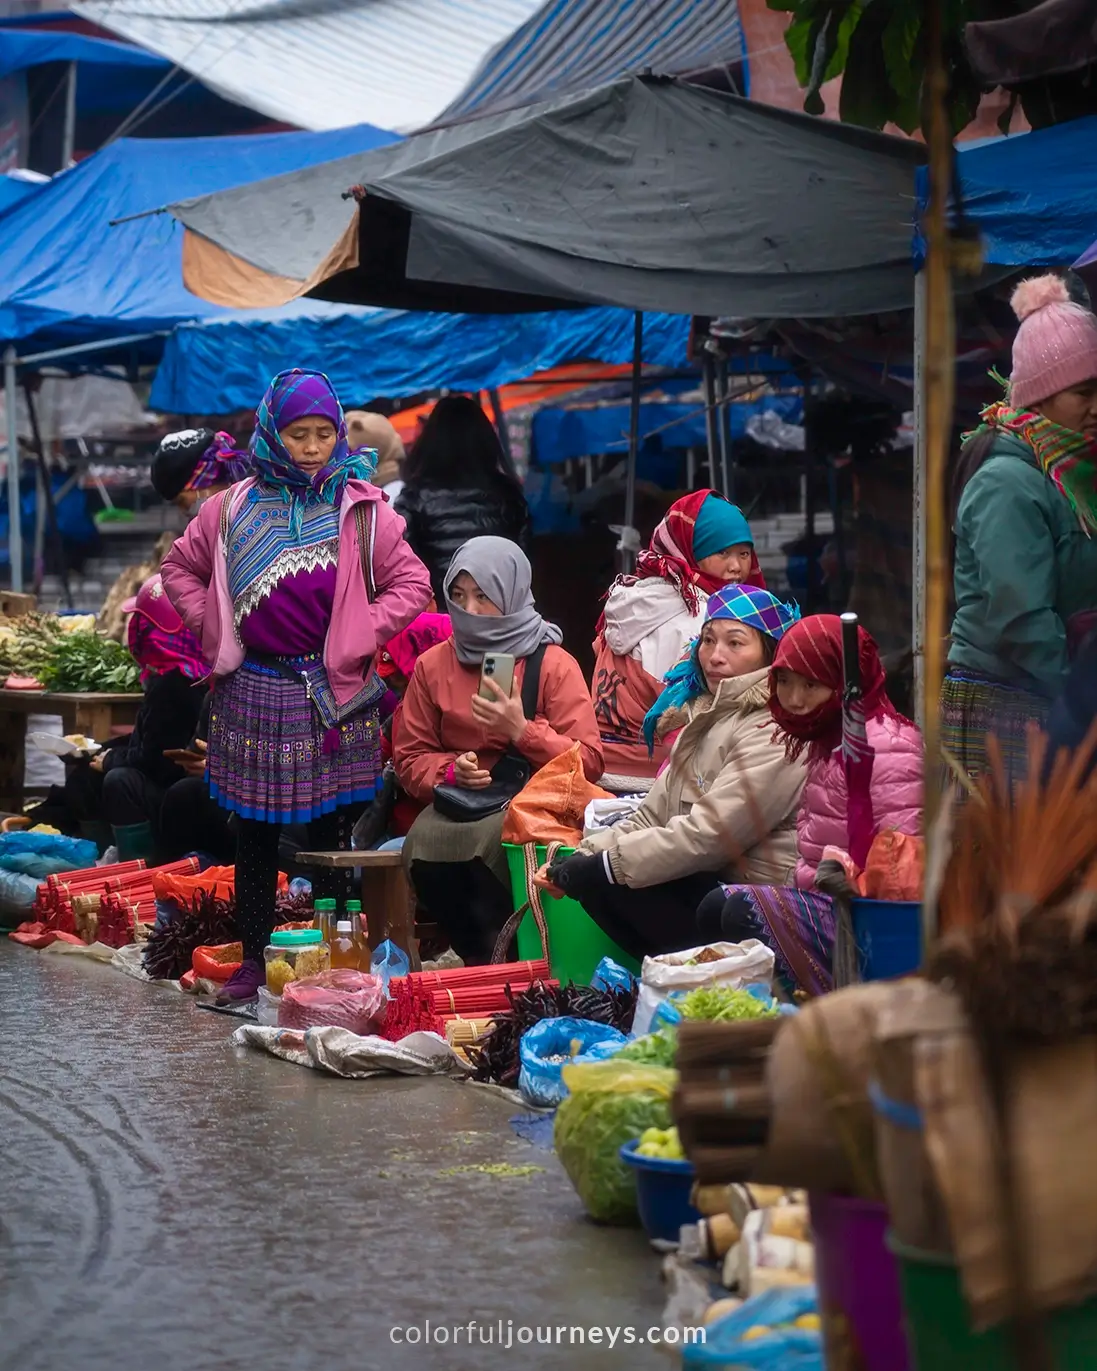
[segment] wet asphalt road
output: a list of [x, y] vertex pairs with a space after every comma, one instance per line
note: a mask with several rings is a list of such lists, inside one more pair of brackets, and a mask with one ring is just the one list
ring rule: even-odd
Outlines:
[[[663, 1302], [656, 1258], [639, 1233], [590, 1225], [553, 1155], [513, 1136], [508, 1102], [464, 1084], [425, 1079], [340, 1081], [230, 1045], [234, 1020], [203, 1012], [171, 989], [148, 986], [80, 958], [30, 951], [0, 940], [0, 1368], [4, 1371], [299, 1371], [369, 1371], [373, 1367], [664, 1369], [677, 1363], [649, 1345], [521, 1347], [471, 1345], [400, 1346], [392, 1341], [393, 1325], [465, 1325], [634, 1326], [638, 1337], [659, 1320]], [[526, 1178], [442, 1174], [453, 1166], [497, 1162], [546, 1168]]]

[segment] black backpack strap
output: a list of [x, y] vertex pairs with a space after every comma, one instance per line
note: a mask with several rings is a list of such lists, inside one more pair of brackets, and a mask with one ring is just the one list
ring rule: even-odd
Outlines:
[[536, 716], [540, 680], [543, 662], [549, 644], [543, 642], [527, 659], [521, 694], [522, 698], [523, 711], [527, 720], [533, 720]]

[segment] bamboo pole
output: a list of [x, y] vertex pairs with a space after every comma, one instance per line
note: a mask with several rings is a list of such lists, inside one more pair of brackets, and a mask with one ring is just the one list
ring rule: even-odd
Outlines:
[[[926, 243], [925, 404], [926, 441], [925, 446], [926, 594], [924, 620], [925, 833], [933, 836], [941, 799], [939, 696], [944, 672], [944, 647], [947, 633], [948, 583], [949, 576], [945, 486], [954, 402], [955, 326], [954, 321], [948, 203], [952, 174], [952, 136], [947, 106], [948, 80], [944, 57], [942, 11], [944, 0], [927, 0], [927, 67], [924, 129], [928, 150], [928, 204], [922, 220]], [[923, 902], [923, 938], [927, 945], [936, 934], [936, 910], [931, 901]]]

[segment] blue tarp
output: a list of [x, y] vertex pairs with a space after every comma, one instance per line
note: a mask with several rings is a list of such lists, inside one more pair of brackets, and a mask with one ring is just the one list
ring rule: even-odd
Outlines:
[[110, 221], [142, 213], [179, 198], [208, 193], [370, 149], [393, 140], [395, 135], [368, 125], [326, 132], [254, 135], [186, 140], [121, 139], [55, 178], [52, 183], [4, 216], [0, 243], [0, 341], [17, 341], [20, 355], [131, 334], [167, 330], [188, 319], [228, 313], [186, 291], [181, 277], [182, 228], [170, 215], [158, 214], [111, 226]]
[[[602, 308], [513, 316], [414, 313], [332, 305], [310, 300], [275, 311], [256, 311], [178, 328], [168, 340], [149, 400], [152, 408], [166, 412], [215, 415], [255, 406], [271, 376], [289, 365], [324, 369], [348, 405], [383, 396], [395, 398], [441, 387], [465, 390], [490, 389], [566, 362], [584, 360], [618, 365], [632, 360], [633, 317], [630, 311]], [[646, 314], [644, 330], [644, 361], [650, 364], [678, 369], [687, 365], [688, 316]]]
[[170, 70], [171, 64], [165, 59], [130, 45], [60, 30], [46, 31], [0, 28], [0, 77], [40, 65], [56, 62], [90, 64], [119, 68], [159, 69], [162, 74]]
[[[986, 262], [999, 265], [1067, 265], [1080, 256], [1097, 235], [1097, 115], [1044, 129], [984, 142], [958, 150], [957, 161], [965, 216], [975, 222], [982, 236]], [[918, 169], [918, 200], [923, 204], [926, 193], [926, 171]]]
[[[626, 454], [629, 440], [630, 407], [626, 399], [619, 403], [594, 406], [548, 406], [538, 411], [532, 424], [532, 451], [537, 464], [549, 465], [578, 457], [599, 454]], [[696, 395], [691, 399], [686, 398], [641, 404], [639, 429], [641, 448], [649, 454], [707, 444], [703, 401]], [[730, 429], [733, 440], [745, 436], [748, 418], [766, 411], [776, 412], [788, 423], [802, 422], [802, 398], [799, 394], [769, 395], [753, 401], [734, 402], [730, 407]]]

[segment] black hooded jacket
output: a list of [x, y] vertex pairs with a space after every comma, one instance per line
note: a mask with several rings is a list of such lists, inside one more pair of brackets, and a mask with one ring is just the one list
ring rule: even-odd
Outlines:
[[525, 546], [529, 522], [528, 508], [520, 489], [501, 476], [491, 487], [442, 487], [405, 485], [395, 502], [395, 509], [407, 521], [406, 537], [412, 548], [429, 570], [438, 610], [445, 613], [444, 576], [455, 553], [469, 539], [480, 536], [501, 536]]

